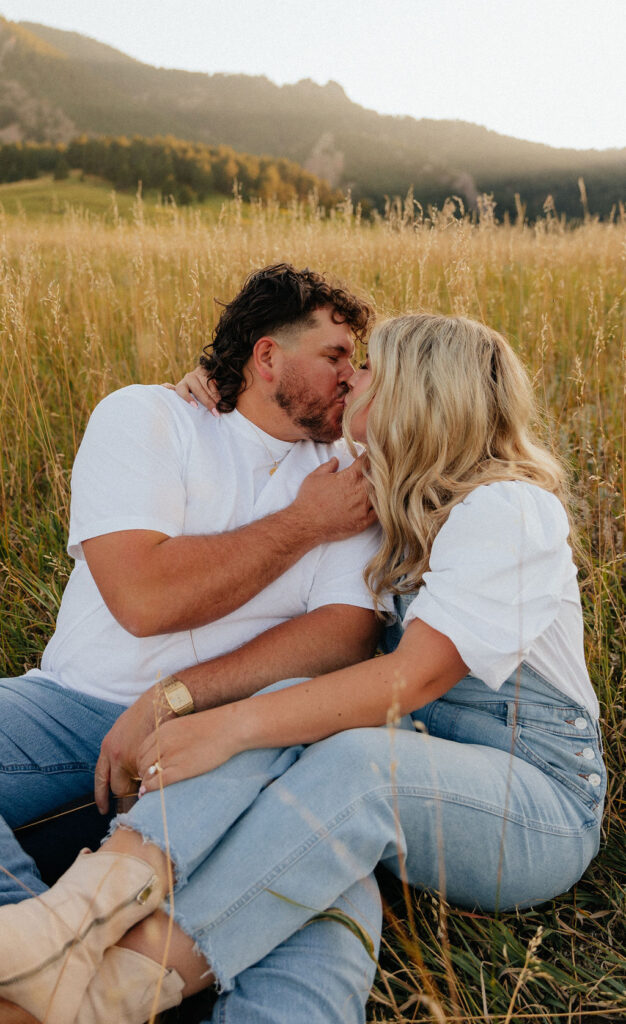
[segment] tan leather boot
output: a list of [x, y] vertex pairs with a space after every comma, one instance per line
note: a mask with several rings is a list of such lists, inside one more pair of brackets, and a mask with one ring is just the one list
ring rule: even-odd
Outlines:
[[76, 1024], [143, 1024], [154, 1015], [182, 1002], [183, 980], [175, 969], [164, 968], [157, 962], [135, 951], [116, 946], [107, 950], [98, 971], [89, 984], [76, 1018]]
[[68, 1024], [74, 1020], [90, 980], [98, 968], [105, 950], [116, 943], [126, 931], [155, 910], [163, 898], [163, 888], [151, 865], [136, 857], [102, 851], [95, 853], [83, 851], [71, 867], [50, 890], [40, 896], [0, 909], [0, 997], [12, 1001], [47, 1024]]

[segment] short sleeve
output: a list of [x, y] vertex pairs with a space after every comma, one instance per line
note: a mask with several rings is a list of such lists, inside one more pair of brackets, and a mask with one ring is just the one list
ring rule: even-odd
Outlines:
[[[380, 527], [372, 527], [367, 530], [349, 539], [328, 544], [322, 547], [307, 603], [307, 612], [328, 604], [346, 604], [372, 609], [375, 605], [364, 579], [364, 570], [366, 565], [376, 552], [380, 544]], [[393, 600], [387, 595], [381, 601], [382, 607], [388, 611], [393, 611]]]
[[471, 672], [493, 689], [498, 689], [527, 655], [534, 642], [556, 619], [566, 586], [576, 574], [567, 540], [569, 528], [565, 510], [556, 497], [536, 486], [520, 481], [505, 481], [479, 487], [454, 508], [435, 540], [422, 587], [407, 610], [404, 626], [417, 617], [450, 638]]
[[168, 392], [157, 387], [134, 385], [108, 395], [95, 409], [89, 421], [73, 467], [68, 552], [76, 559], [83, 559], [81, 542], [89, 538], [123, 530], [136, 529], [154, 530], [172, 536], [180, 535], [183, 527], [186, 499], [184, 480], [184, 443]]

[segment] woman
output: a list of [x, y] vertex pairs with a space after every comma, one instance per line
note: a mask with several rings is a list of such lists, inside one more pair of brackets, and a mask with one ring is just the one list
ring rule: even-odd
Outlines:
[[[105, 993], [120, 990], [120, 1019], [141, 1022], [150, 1012], [214, 982], [227, 991], [238, 973], [258, 960], [383, 863], [418, 887], [438, 890], [456, 904], [489, 910], [528, 906], [551, 898], [574, 884], [598, 849], [605, 779], [597, 721], [598, 707], [584, 663], [582, 618], [563, 502], [563, 473], [554, 458], [531, 437], [532, 403], [529, 381], [507, 342], [493, 330], [468, 320], [419, 314], [396, 318], [374, 328], [369, 362], [354, 375], [346, 431], [350, 441], [367, 443], [372, 499], [384, 533], [381, 548], [365, 572], [376, 597], [392, 589], [404, 614], [404, 633], [385, 656], [311, 681], [287, 681], [257, 696], [164, 724], [139, 751], [143, 799], [121, 819], [99, 853], [84, 855], [48, 895], [1, 911], [3, 979], [0, 994], [49, 1022], [73, 1020], [100, 1021]], [[172, 877], [175, 881], [173, 919], [157, 909]], [[26, 938], [35, 929], [49, 944], [32, 950]], [[69, 946], [70, 964], [60, 967]]]

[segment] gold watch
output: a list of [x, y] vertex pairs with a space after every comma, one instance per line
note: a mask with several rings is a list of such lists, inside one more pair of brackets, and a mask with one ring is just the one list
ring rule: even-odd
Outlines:
[[186, 715], [195, 711], [195, 708], [192, 696], [188, 688], [181, 680], [174, 676], [170, 675], [162, 681], [163, 692], [166, 700], [170, 708], [174, 713], [178, 717]]

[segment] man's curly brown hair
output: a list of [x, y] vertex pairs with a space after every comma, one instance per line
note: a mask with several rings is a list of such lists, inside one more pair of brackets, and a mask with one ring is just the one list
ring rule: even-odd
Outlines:
[[221, 396], [218, 408], [221, 412], [230, 412], [235, 408], [238, 396], [245, 388], [244, 367], [250, 358], [255, 344], [262, 337], [288, 327], [303, 330], [314, 325], [314, 311], [323, 307], [332, 307], [334, 320], [348, 324], [358, 341], [362, 341], [373, 319], [373, 308], [367, 301], [358, 298], [340, 285], [334, 286], [322, 275], [306, 268], [299, 271], [289, 264], [279, 263], [256, 271], [249, 275], [237, 296], [229, 303], [225, 305], [213, 335], [212, 344], [205, 347], [199, 363], [215, 382]]

